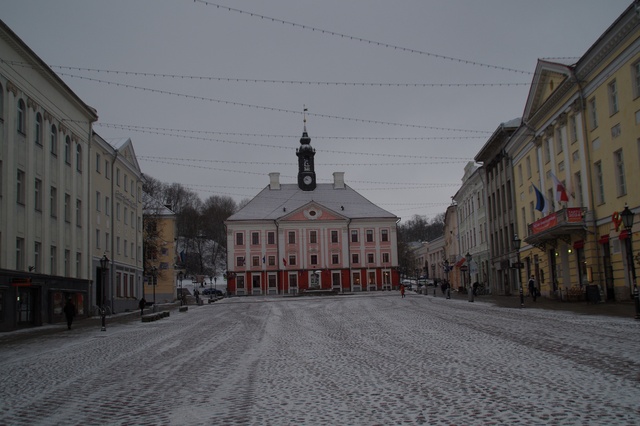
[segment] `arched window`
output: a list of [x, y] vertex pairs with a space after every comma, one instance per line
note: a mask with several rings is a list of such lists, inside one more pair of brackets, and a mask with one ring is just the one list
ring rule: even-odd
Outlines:
[[17, 129], [19, 133], [25, 134], [26, 132], [25, 122], [26, 118], [25, 119], [26, 111], [24, 100], [20, 99], [18, 100], [17, 111]]
[[42, 116], [39, 112], [36, 114], [35, 125], [35, 136], [34, 134], [35, 143], [39, 145], [42, 145]]
[[52, 154], [57, 156], [57, 130], [55, 125], [51, 125], [50, 144], [50, 150]]
[[64, 159], [65, 163], [70, 164], [71, 164], [71, 151], [70, 153], [71, 147], [71, 141], [69, 136], [66, 136], [64, 146]]
[[76, 147], [76, 167], [78, 172], [81, 172], [82, 170], [82, 148], [80, 144], [77, 144]]

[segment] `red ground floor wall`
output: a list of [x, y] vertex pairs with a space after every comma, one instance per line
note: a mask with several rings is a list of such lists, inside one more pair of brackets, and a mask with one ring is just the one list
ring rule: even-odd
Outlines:
[[[277, 270], [275, 271], [264, 271], [256, 272], [250, 271], [231, 273], [227, 273], [227, 290], [230, 295], [255, 295], [300, 293], [311, 289], [310, 277], [313, 270]], [[359, 268], [355, 269], [327, 270], [316, 271], [319, 277], [320, 285], [313, 289], [326, 290], [336, 290], [341, 292], [362, 291], [377, 291], [398, 289], [400, 280], [399, 272], [395, 269], [369, 268]], [[362, 283], [366, 282], [367, 274], [373, 271], [375, 272], [375, 282], [370, 285], [352, 283], [353, 272], [359, 272]], [[333, 274], [340, 272], [340, 286], [334, 286], [332, 282]], [[276, 286], [269, 287], [268, 275], [276, 275]], [[290, 285], [289, 278], [291, 273], [296, 273], [297, 286]], [[383, 285], [383, 276], [385, 272], [390, 274], [390, 285]], [[244, 288], [238, 288], [238, 276], [244, 277]], [[254, 277], [256, 277], [256, 284], [260, 286], [254, 287]]]

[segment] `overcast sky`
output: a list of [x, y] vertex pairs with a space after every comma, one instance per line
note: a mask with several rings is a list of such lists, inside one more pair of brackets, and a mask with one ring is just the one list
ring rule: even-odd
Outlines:
[[255, 195], [268, 184], [268, 172], [281, 172], [281, 183], [296, 183], [297, 161], [295, 153], [303, 128], [303, 107], [308, 108], [307, 127], [315, 153], [318, 183], [331, 183], [333, 171], [345, 171], [345, 182], [373, 202], [406, 220], [417, 214], [431, 218], [444, 211], [459, 188], [465, 164], [473, 158], [499, 124], [522, 115], [537, 58], [579, 58], [630, 4], [631, 0], [349, 0], [235, 0], [56, 0], [0, 0], [0, 18], [76, 92], [100, 117], [95, 129], [104, 139], [131, 137], [143, 172], [167, 183], [177, 182], [198, 192], [203, 200], [212, 195], [228, 195], [238, 201]]

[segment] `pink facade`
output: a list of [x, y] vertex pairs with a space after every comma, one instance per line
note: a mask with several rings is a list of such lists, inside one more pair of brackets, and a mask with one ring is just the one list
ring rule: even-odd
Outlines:
[[228, 223], [228, 288], [231, 294], [242, 295], [290, 294], [313, 290], [332, 290], [340, 292], [389, 290], [398, 286], [396, 221], [392, 220], [351, 220], [316, 203], [310, 203], [276, 221], [247, 223]]

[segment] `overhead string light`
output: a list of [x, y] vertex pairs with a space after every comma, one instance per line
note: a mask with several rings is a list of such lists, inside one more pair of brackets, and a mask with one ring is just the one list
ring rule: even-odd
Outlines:
[[[186, 164], [173, 160], [168, 159], [166, 160], [143, 156], [138, 156], [136, 157], [142, 161], [149, 161], [158, 163], [171, 165], [205, 169], [211, 171], [220, 171], [224, 172], [246, 174], [264, 176], [264, 173], [230, 169], [212, 167], [203, 165], [193, 164], [192, 163]], [[423, 183], [411, 183], [403, 182], [399, 183], [356, 180], [352, 180], [351, 182], [358, 183], [363, 183], [381, 185], [389, 185], [394, 187], [392, 188], [376, 188], [380, 190], [387, 189], [391, 189], [395, 190], [400, 189], [416, 189], [425, 188], [444, 187], [459, 186], [459, 183], [439, 183], [435, 184]], [[286, 178], [296, 178], [296, 176], [290, 175], [285, 175], [281, 174], [281, 177]], [[327, 183], [331, 181], [326, 178]]]
[[466, 83], [461, 82], [455, 83], [422, 83], [374, 82], [318, 81], [288, 80], [260, 79], [253, 79], [207, 76], [186, 75], [174, 74], [144, 72], [117, 70], [112, 70], [56, 65], [50, 65], [52, 69], [68, 70], [95, 73], [102, 73], [120, 75], [143, 77], [199, 80], [206, 81], [213, 81], [247, 83], [278, 84], [330, 86], [349, 86], [372, 87], [409, 87], [413, 88], [420, 87], [480, 87], [525, 86], [530, 85], [530, 83], [524, 82], [488, 82]]
[[[272, 111], [291, 114], [300, 114], [300, 111], [291, 110], [280, 108], [263, 106], [218, 99], [186, 94], [164, 90], [156, 89], [109, 81], [71, 74], [65, 73], [59, 73], [59, 75], [110, 85], [165, 95], [170, 95], [184, 98], [235, 106]], [[459, 129], [434, 126], [401, 123], [362, 119], [357, 118], [336, 116], [327, 114], [311, 113], [307, 113], [308, 115], [323, 118], [382, 125], [435, 130], [474, 133], [483, 133], [487, 134], [492, 132], [483, 130]]]
[[[300, 135], [287, 135], [267, 134], [212, 131], [168, 128], [147, 126], [132, 125], [116, 123], [97, 122], [93, 125], [103, 127], [120, 129], [130, 131], [158, 131], [176, 133], [209, 134], [213, 135], [236, 136], [241, 136], [265, 138], [295, 139]], [[438, 136], [416, 137], [378, 137], [356, 136], [328, 136], [314, 135], [314, 139], [358, 140], [372, 141], [373, 140], [393, 140], [397, 141], [404, 140], [410, 141], [433, 140], [474, 139], [485, 139], [487, 136]]]
[[[223, 139], [211, 138], [181, 134], [176, 134], [169, 132], [157, 131], [147, 130], [149, 129], [141, 130], [133, 128], [129, 131], [134, 131], [164, 136], [200, 141], [215, 142], [256, 147], [289, 150], [292, 148], [288, 145], [281, 146], [279, 145], [264, 144], [252, 142], [234, 141]], [[375, 156], [401, 158], [414, 158], [449, 160], [458, 160], [471, 161], [471, 159], [467, 157], [445, 157], [431, 156], [409, 155], [400, 154], [378, 153], [355, 151], [344, 151], [324, 149], [320, 149], [320, 152], [343, 154], [348, 154], [362, 156]]]
[[[323, 162], [318, 164], [324, 166], [411, 166], [422, 166], [428, 164], [465, 164], [472, 160], [468, 158], [442, 157], [428, 157], [434, 161], [406, 162], [395, 162], [373, 163], [356, 163], [352, 162], [344, 163], [327, 163]], [[167, 157], [150, 156], [138, 155], [137, 158], [151, 161], [158, 160], [177, 160], [185, 162], [195, 162], [232, 164], [255, 165], [277, 165], [286, 166], [292, 164], [289, 162], [271, 162], [249, 161], [216, 160]], [[390, 155], [384, 154], [378, 154], [387, 158]], [[408, 157], [415, 158], [415, 156], [406, 156]]]
[[430, 57], [475, 66], [529, 75], [533, 73], [531, 72], [517, 69], [478, 62], [419, 50], [390, 44], [327, 30], [267, 16], [230, 7], [204, 0], [194, 0], [195, 3], [200, 3], [210, 6], [214, 6], [218, 9], [221, 9], [270, 21], [287, 25], [305, 30], [342, 38], [377, 46]]

